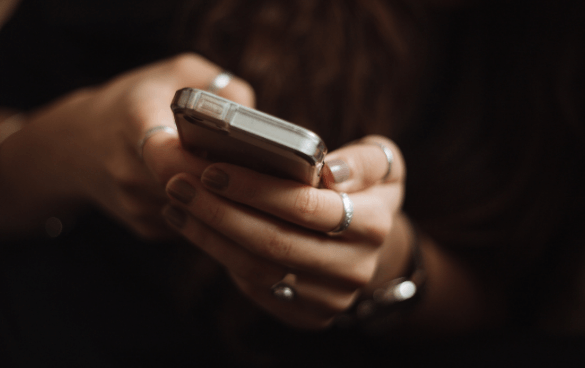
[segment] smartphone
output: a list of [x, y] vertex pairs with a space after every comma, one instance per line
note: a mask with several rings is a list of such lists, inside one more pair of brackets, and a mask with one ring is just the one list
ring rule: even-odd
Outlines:
[[309, 130], [265, 113], [249, 108], [206, 91], [190, 88], [177, 90], [171, 105], [182, 146], [188, 150], [196, 152], [205, 152], [207, 159], [218, 162], [227, 162], [246, 167], [264, 173], [298, 181], [315, 187], [319, 185], [327, 148], [321, 138]]

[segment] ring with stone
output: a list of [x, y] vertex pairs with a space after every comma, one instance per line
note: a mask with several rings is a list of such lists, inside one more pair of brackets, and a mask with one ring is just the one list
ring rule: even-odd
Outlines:
[[295, 299], [296, 293], [293, 287], [290, 285], [284, 282], [280, 282], [272, 286], [271, 290], [274, 297], [282, 301], [289, 302], [293, 301]]

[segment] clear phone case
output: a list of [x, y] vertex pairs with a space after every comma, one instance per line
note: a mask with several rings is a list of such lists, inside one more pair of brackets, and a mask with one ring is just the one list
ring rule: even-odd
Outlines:
[[209, 159], [237, 164], [265, 173], [299, 181], [309, 185], [318, 186], [327, 149], [321, 138], [309, 130], [275, 117], [241, 105], [208, 92], [191, 88], [185, 88], [177, 91], [171, 105], [182, 144], [187, 149], [206, 152]]

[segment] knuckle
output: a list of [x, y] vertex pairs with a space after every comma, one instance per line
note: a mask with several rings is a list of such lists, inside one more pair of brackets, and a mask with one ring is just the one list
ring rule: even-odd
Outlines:
[[127, 165], [120, 164], [118, 165], [113, 165], [111, 169], [111, 175], [114, 180], [122, 191], [129, 193], [135, 192], [135, 190], [143, 188], [146, 184], [141, 176], [136, 174], [135, 173], [133, 168], [127, 166]]
[[182, 53], [174, 57], [170, 61], [170, 65], [171, 69], [178, 72], [182, 72], [189, 71], [193, 69], [194, 65], [202, 60], [201, 56], [197, 54], [189, 52], [185, 52], [187, 53]]
[[180, 172], [173, 164], [173, 159], [182, 157], [183, 153], [178, 140], [172, 139], [161, 141], [157, 147], [149, 146], [149, 152], [145, 151], [144, 159], [148, 167], [154, 175], [157, 182], [160, 183], [166, 184], [172, 177]]
[[106, 163], [105, 172], [106, 170], [105, 176], [115, 187], [120, 188], [124, 192], [128, 185], [131, 180], [132, 179], [128, 177], [128, 173], [126, 172], [116, 164], [110, 164]]
[[305, 217], [313, 215], [319, 211], [322, 207], [322, 203], [320, 199], [319, 194], [314, 188], [310, 187], [302, 187], [298, 192], [295, 199], [294, 203], [294, 207], [295, 211]]
[[202, 249], [205, 250], [212, 246], [212, 237], [210, 232], [205, 230], [203, 226], [197, 221], [192, 221], [188, 232], [184, 232], [184, 234], [188, 240]]
[[217, 206], [210, 206], [209, 210], [207, 211], [207, 215], [206, 222], [209, 226], [214, 227], [219, 227], [222, 223], [225, 217], [226, 211], [224, 207], [219, 205]]
[[253, 184], [247, 181], [239, 180], [234, 180], [230, 182], [230, 193], [237, 198], [247, 199], [245, 200], [250, 203], [254, 203], [257, 199], [258, 195], [262, 193], [261, 187], [257, 185], [253, 185]]
[[267, 240], [264, 253], [267, 258], [270, 259], [280, 260], [285, 259], [290, 255], [292, 246], [290, 242], [286, 238], [284, 235], [276, 231], [270, 231], [266, 233], [267, 237]]
[[365, 228], [364, 231], [371, 243], [377, 246], [381, 245], [385, 242], [391, 231], [392, 227], [392, 221], [388, 218], [383, 219], [378, 219], [372, 223], [364, 224]]
[[239, 78], [235, 78], [232, 85], [230, 89], [230, 95], [229, 97], [241, 104], [251, 107], [255, 107], [255, 94], [253, 89], [249, 83]]
[[123, 199], [121, 200], [121, 204], [125, 214], [130, 218], [136, 221], [141, 221], [149, 219], [154, 217], [155, 212], [152, 207], [144, 203], [138, 199], [126, 196], [123, 196]]
[[358, 288], [362, 288], [368, 285], [372, 279], [376, 270], [377, 262], [375, 257], [368, 257], [367, 259], [361, 262], [357, 263], [352, 267], [351, 266], [350, 271], [345, 278], [348, 283], [354, 287]]
[[124, 108], [124, 117], [128, 122], [137, 126], [142, 126], [143, 123], [149, 120], [149, 105], [145, 103], [145, 98], [147, 98], [150, 93], [158, 87], [154, 82], [145, 79], [136, 82], [130, 87], [128, 89], [121, 98], [120, 101]]

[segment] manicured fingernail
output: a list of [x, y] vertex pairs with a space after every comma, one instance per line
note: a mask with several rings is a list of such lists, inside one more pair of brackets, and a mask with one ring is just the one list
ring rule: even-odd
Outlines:
[[202, 175], [201, 180], [203, 184], [216, 190], [223, 190], [228, 187], [229, 180], [229, 176], [223, 171], [214, 167], [212, 167], [205, 170]]
[[186, 221], [186, 214], [181, 210], [176, 208], [169, 205], [170, 206], [166, 206], [163, 210], [163, 215], [170, 224], [178, 228], [182, 228], [184, 225]]
[[335, 160], [328, 161], [327, 164], [332, 174], [335, 183], [340, 183], [345, 181], [349, 179], [350, 175], [350, 168], [345, 161], [337, 159], [333, 159]]
[[189, 204], [195, 195], [196, 193], [195, 188], [190, 184], [184, 180], [178, 179], [179, 180], [174, 180], [169, 183], [167, 187], [167, 193], [174, 198], [179, 201], [185, 204]]

